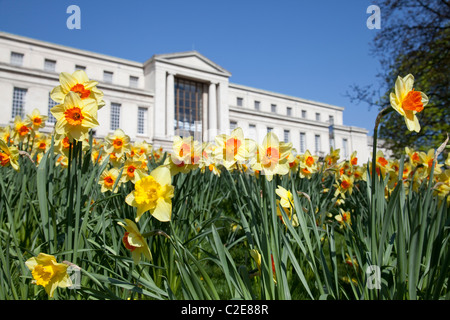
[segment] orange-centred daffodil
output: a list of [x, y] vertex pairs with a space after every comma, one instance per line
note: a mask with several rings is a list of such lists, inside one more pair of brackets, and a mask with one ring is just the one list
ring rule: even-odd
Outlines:
[[249, 139], [244, 139], [243, 130], [239, 127], [232, 131], [230, 135], [221, 134], [215, 137], [215, 140], [217, 147], [214, 151], [214, 154], [216, 161], [222, 163], [227, 170], [234, 169], [235, 163], [243, 163], [249, 159], [254, 153], [256, 148], [256, 144], [253, 140]]
[[292, 143], [288, 143], [280, 142], [277, 136], [273, 132], [269, 132], [265, 137], [262, 144], [257, 146], [256, 157], [253, 158], [251, 163], [252, 169], [257, 171], [264, 175], [268, 181], [272, 181], [274, 174], [284, 175], [288, 173], [290, 169], [289, 165], [288, 156], [292, 149]]
[[141, 255], [143, 255], [150, 261], [152, 260], [152, 257], [150, 249], [147, 244], [144, 238], [141, 234], [136, 224], [132, 220], [128, 219], [124, 219], [126, 225], [121, 222], [117, 223], [126, 229], [126, 231], [122, 239], [124, 245], [131, 253], [134, 263], [136, 264], [140, 263]]
[[39, 109], [35, 108], [32, 112], [31, 114], [27, 114], [26, 117], [25, 121], [26, 125], [36, 131], [40, 129], [41, 128], [45, 127], [45, 122], [48, 118], [48, 116], [42, 115], [40, 113]]
[[96, 87], [99, 82], [92, 80], [90, 80], [84, 70], [76, 70], [74, 73], [70, 74], [66, 72], [62, 72], [59, 77], [60, 85], [54, 88], [51, 92], [51, 98], [56, 102], [62, 104], [69, 92], [75, 93], [83, 100], [93, 99], [98, 109], [102, 108], [106, 104], [103, 100], [103, 92]]
[[127, 135], [125, 133], [122, 129], [116, 129], [112, 134], [108, 135], [105, 139], [106, 144], [105, 147], [105, 151], [110, 154], [113, 153], [118, 157], [120, 158], [122, 154], [125, 154], [130, 152], [130, 137]]
[[19, 150], [14, 145], [8, 146], [6, 142], [4, 140], [0, 139], [0, 165], [3, 167], [9, 166], [13, 167], [14, 170], [19, 171], [19, 162], [18, 164], [19, 156]]
[[43, 253], [39, 253], [38, 257], [33, 257], [24, 262], [31, 272], [33, 277], [33, 283], [43, 286], [45, 290], [50, 297], [53, 297], [55, 289], [58, 287], [65, 288], [72, 286], [72, 282], [67, 272], [68, 265], [63, 263], [57, 263], [56, 258], [51, 255]]
[[420, 131], [420, 124], [416, 116], [416, 113], [421, 112], [428, 103], [428, 97], [423, 92], [415, 91], [413, 87], [414, 83], [414, 79], [413, 75], [409, 74], [403, 78], [399, 76], [395, 83], [395, 92], [390, 93], [390, 102], [392, 107], [400, 114], [404, 117], [408, 130], [418, 132]]
[[154, 217], [159, 221], [166, 222], [171, 220], [172, 206], [172, 199], [174, 191], [174, 188], [171, 184], [171, 176], [170, 171], [166, 166], [161, 166], [151, 171], [150, 175], [143, 178], [135, 183], [135, 189], [127, 196], [125, 201], [129, 205], [137, 208], [137, 211], [135, 221], [138, 222], [143, 214], [148, 211]]
[[50, 111], [56, 119], [55, 130], [57, 134], [67, 135], [71, 141], [75, 140], [80, 141], [87, 139], [89, 129], [99, 126], [97, 119], [97, 105], [93, 99], [87, 100], [82, 100], [75, 92], [69, 92], [66, 96], [63, 104], [54, 106]]

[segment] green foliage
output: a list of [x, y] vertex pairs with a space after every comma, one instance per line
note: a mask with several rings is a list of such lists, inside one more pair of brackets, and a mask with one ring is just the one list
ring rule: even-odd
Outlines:
[[[225, 171], [219, 177], [208, 171], [196, 170], [172, 177], [175, 190], [171, 222], [160, 222], [146, 213], [139, 222], [140, 233], [149, 235], [147, 239], [153, 257], [152, 261], [142, 260], [136, 266], [122, 242], [124, 230], [117, 222], [135, 217], [135, 209], [125, 203], [125, 197], [135, 188], [131, 182], [118, 186], [117, 193], [101, 192], [98, 182], [100, 174], [109, 164], [94, 164], [88, 150], [85, 154], [76, 144], [73, 148], [74, 157], [67, 169], [57, 165], [52, 147], [42, 158], [37, 166], [24, 156], [20, 158], [20, 173], [9, 167], [0, 167], [0, 300], [48, 299], [43, 287], [32, 284], [32, 276], [24, 262], [41, 252], [55, 255], [59, 262], [68, 261], [81, 268], [80, 285], [77, 289], [57, 289], [54, 299], [147, 299], [156, 300], [189, 299], [297, 300], [326, 299], [346, 300], [365, 299], [448, 299], [450, 269], [449, 234], [450, 217], [449, 200], [435, 195], [433, 183], [425, 182], [417, 189], [402, 183], [386, 195], [387, 177], [357, 181], [352, 194], [346, 196], [345, 202], [338, 205], [334, 193], [335, 175], [328, 172], [317, 172], [309, 179], [302, 179], [297, 175], [275, 176], [272, 181], [241, 170]], [[279, 185], [291, 191], [299, 226], [284, 222], [290, 220], [280, 206], [283, 222], [277, 214], [276, 189]], [[366, 273], [370, 266], [380, 267], [381, 289], [370, 288], [371, 274]], [[342, 226], [333, 218], [341, 210], [351, 212], [351, 224]], [[250, 254], [254, 248], [261, 254], [261, 269]], [[149, 161], [151, 170], [162, 163]]]

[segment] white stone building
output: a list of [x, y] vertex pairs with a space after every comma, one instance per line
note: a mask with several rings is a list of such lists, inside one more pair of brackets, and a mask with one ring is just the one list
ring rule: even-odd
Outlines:
[[[99, 82], [98, 88], [103, 91], [106, 104], [98, 113], [100, 125], [95, 131], [96, 137], [104, 137], [119, 127], [134, 140], [143, 140], [170, 150], [174, 135], [192, 135], [198, 140], [211, 141], [217, 133], [228, 133], [235, 127], [241, 127], [246, 135], [260, 143], [268, 131], [273, 130], [281, 140], [292, 142], [297, 152], [303, 153], [307, 150], [314, 154], [323, 155], [329, 152], [331, 145], [341, 150], [341, 158], [349, 157], [355, 149], [363, 163], [370, 155], [366, 129], [343, 125], [344, 108], [236, 84], [230, 82], [231, 73], [196, 51], [154, 55], [144, 63], [132, 61], [1, 32], [0, 34], [0, 126], [12, 124], [16, 114], [25, 115], [37, 107], [42, 114], [48, 115], [51, 107], [56, 104], [49, 97], [50, 90], [59, 84], [59, 72], [71, 73], [78, 69], [84, 69], [90, 78]], [[54, 124], [51, 117], [46, 129], [50, 132]]]

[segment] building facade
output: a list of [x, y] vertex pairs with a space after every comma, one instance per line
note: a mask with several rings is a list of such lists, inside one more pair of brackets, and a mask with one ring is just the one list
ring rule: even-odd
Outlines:
[[10, 34], [0, 32], [0, 109], [2, 113], [0, 126], [12, 124], [16, 115], [24, 115], [36, 108], [43, 114], [50, 116], [45, 130], [52, 132], [55, 119], [51, 117], [50, 110], [55, 104], [50, 97], [50, 91], [59, 84], [59, 72], [71, 73], [78, 69], [85, 70], [89, 78], [99, 82], [98, 88], [103, 91], [106, 105], [98, 111], [100, 125], [94, 132], [101, 139], [120, 127], [133, 141], [142, 140], [170, 150], [174, 135], [192, 135], [198, 141], [212, 141], [218, 133], [228, 133], [236, 127], [241, 127], [247, 137], [261, 143], [267, 132], [272, 131], [283, 141], [291, 142], [298, 153], [303, 153], [307, 150], [314, 154], [322, 156], [329, 152], [331, 146], [341, 151], [341, 158], [348, 158], [354, 151], [358, 151], [358, 158], [365, 162], [370, 156], [367, 129], [343, 125], [344, 108], [241, 85], [230, 82], [231, 73], [196, 51], [154, 55], [143, 63], [123, 59]]

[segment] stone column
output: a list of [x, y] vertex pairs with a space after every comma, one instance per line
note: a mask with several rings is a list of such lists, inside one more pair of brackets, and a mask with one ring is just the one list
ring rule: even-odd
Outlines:
[[174, 74], [170, 72], [168, 72], [166, 80], [166, 134], [167, 138], [172, 139], [174, 135], [174, 111], [175, 107], [174, 86]]
[[216, 87], [216, 83], [210, 83], [209, 88], [209, 92], [208, 96], [209, 96], [208, 102], [209, 124], [208, 126], [209, 138], [210, 141], [214, 141], [215, 136], [218, 130], [217, 125], [217, 108]]

